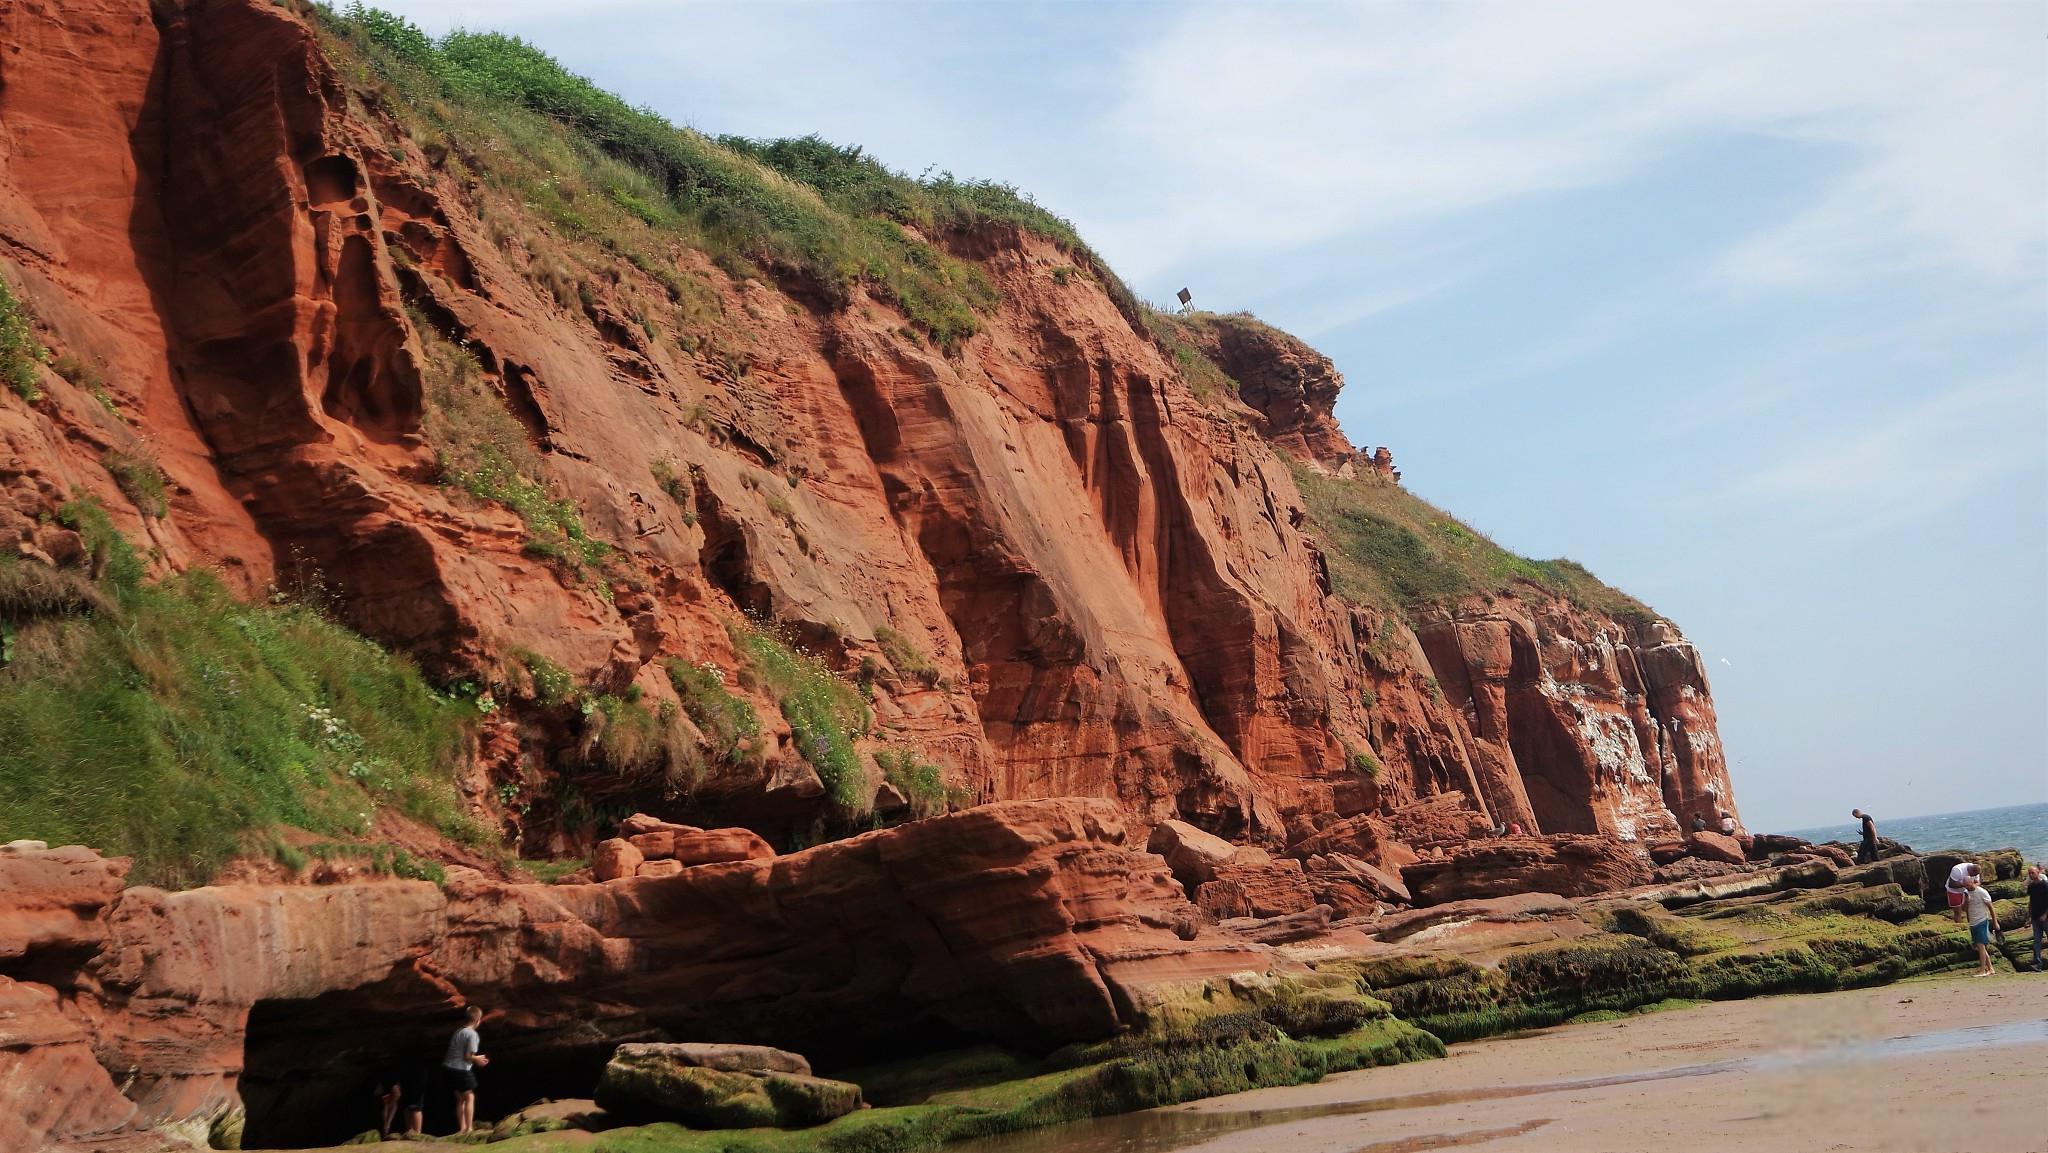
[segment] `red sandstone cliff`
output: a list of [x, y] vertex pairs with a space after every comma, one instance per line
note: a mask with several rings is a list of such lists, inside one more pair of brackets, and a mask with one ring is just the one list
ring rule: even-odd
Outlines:
[[[984, 271], [1002, 300], [977, 333], [949, 352], [912, 337], [896, 307], [866, 292], [825, 304], [799, 285], [735, 278], [678, 244], [670, 272], [707, 288], [691, 341], [656, 340], [632, 317], [667, 291], [652, 273], [570, 243], [461, 164], [461, 145], [410, 140], [381, 95], [331, 60], [292, 9], [254, 0], [23, 0], [0, 14], [0, 273], [29, 305], [47, 345], [99, 367], [108, 404], [45, 368], [40, 403], [0, 402], [0, 545], [63, 562], [79, 543], [43, 515], [80, 488], [98, 496], [162, 570], [216, 565], [256, 594], [294, 564], [318, 568], [353, 624], [441, 672], [499, 681], [512, 704], [484, 731], [469, 796], [481, 808], [506, 783], [542, 800], [528, 813], [495, 813], [530, 854], [570, 848], [591, 835], [550, 807], [577, 723], [522, 707], [509, 652], [534, 651], [601, 689], [672, 700], [663, 659], [737, 667], [725, 624], [742, 611], [782, 622], [843, 671], [888, 659], [877, 630], [893, 629], [930, 661], [929, 676], [886, 676], [874, 686], [875, 738], [929, 755], [974, 798], [1114, 797], [1143, 825], [1177, 816], [1234, 839], [1286, 840], [1287, 829], [1457, 791], [1491, 824], [1643, 839], [1733, 804], [1699, 655], [1666, 621], [1606, 618], [1538, 585], [1397, 614], [1336, 597], [1289, 465], [1340, 471], [1352, 450], [1330, 413], [1341, 379], [1326, 359], [1264, 326], [1218, 327], [1207, 350], [1238, 394], [1205, 403], [1151, 337], [1051, 239], [992, 223], [929, 238]], [[531, 554], [517, 516], [441, 486], [423, 427], [431, 345], [467, 347], [593, 535], [617, 548], [598, 583]], [[821, 791], [784, 728], [762, 762], [714, 770], [691, 800], [630, 799], [686, 812], [693, 802], [771, 832], [816, 811]], [[153, 453], [171, 482], [167, 516], [138, 510], [102, 464], [110, 450]], [[543, 282], [565, 263], [576, 290], [551, 293]]]

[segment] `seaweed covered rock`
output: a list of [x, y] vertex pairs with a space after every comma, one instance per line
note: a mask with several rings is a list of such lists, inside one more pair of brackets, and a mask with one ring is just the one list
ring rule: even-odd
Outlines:
[[638, 1121], [673, 1120], [698, 1128], [808, 1128], [861, 1108], [861, 1091], [858, 1085], [811, 1076], [809, 1063], [799, 1055], [764, 1046], [644, 1043], [621, 1045], [601, 1075], [594, 1098], [601, 1109], [619, 1118]]

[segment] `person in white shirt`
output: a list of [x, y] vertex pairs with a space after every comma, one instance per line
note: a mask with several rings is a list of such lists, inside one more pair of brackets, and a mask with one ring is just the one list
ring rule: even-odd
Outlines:
[[1990, 956], [1990, 948], [1993, 926], [1992, 898], [1977, 876], [1972, 874], [1966, 878], [1965, 903], [1970, 929], [1971, 940], [1978, 956], [1979, 966], [1976, 976], [1991, 976], [1994, 972]]
[[1973, 879], [1981, 877], [1978, 865], [1970, 862], [1958, 862], [1951, 870], [1945, 886], [1948, 904], [1957, 923], [1963, 923], [1965, 897], [1968, 883]]

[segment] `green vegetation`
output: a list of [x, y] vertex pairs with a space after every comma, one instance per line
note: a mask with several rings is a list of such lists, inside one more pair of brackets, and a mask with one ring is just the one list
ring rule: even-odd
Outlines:
[[1202, 339], [1198, 319], [1146, 306], [1142, 314], [1144, 328], [1155, 344], [1175, 365], [1195, 396], [1206, 404], [1214, 404], [1222, 396], [1236, 396], [1239, 385], [1204, 353], [1198, 343]]
[[790, 724], [797, 749], [817, 771], [833, 804], [845, 811], [864, 811], [871, 802], [868, 783], [855, 745], [871, 724], [870, 712], [856, 688], [834, 674], [822, 661], [789, 645], [761, 628], [735, 625], [732, 630], [734, 645], [755, 676], [778, 698], [783, 715]]
[[[1383, 1017], [1336, 1036], [1298, 1040], [1254, 1015], [1218, 1021], [1202, 1032], [1126, 1046], [1069, 1068], [1053, 1068], [998, 1050], [983, 1048], [836, 1074], [860, 1084], [875, 1105], [817, 1127], [794, 1131], [765, 1129], [705, 1131], [664, 1124], [601, 1133], [589, 1148], [611, 1153], [894, 1153], [1146, 1108], [1259, 1087], [1313, 1082], [1333, 1072], [1442, 1056], [1445, 1050], [1435, 1039], [1400, 1022]], [[552, 1149], [544, 1136], [521, 1148]]]
[[584, 565], [602, 565], [612, 548], [586, 534], [574, 501], [556, 497], [544, 479], [545, 471], [524, 430], [486, 380], [473, 352], [444, 339], [423, 314], [411, 314], [425, 353], [423, 434], [436, 450], [442, 481], [480, 500], [498, 503], [520, 516], [530, 535], [522, 550], [580, 573]]
[[169, 510], [166, 478], [156, 460], [145, 452], [131, 452], [117, 449], [108, 451], [102, 458], [102, 463], [123, 493], [143, 514], [152, 518], [163, 518]]
[[1382, 766], [1376, 755], [1370, 747], [1359, 747], [1351, 745], [1347, 742], [1345, 746], [1348, 762], [1355, 772], [1369, 779], [1377, 780], [1382, 771]]
[[[1391, 1004], [1395, 1013], [1450, 1042], [1545, 1026], [1595, 1013], [1623, 1013], [1697, 1000], [1728, 1000], [1774, 993], [1824, 991], [1887, 983], [1920, 973], [1939, 972], [1971, 961], [1965, 933], [1944, 918], [1917, 913], [1898, 923], [1903, 895], [1895, 885], [1867, 889], [1868, 901], [1836, 893], [1803, 899], [1787, 894], [1677, 916], [1659, 908], [1617, 904], [1590, 911], [1591, 920], [1621, 937], [1510, 952], [1491, 970], [1452, 957], [1413, 955], [1351, 965], [1360, 980]], [[1842, 912], [1844, 900], [1870, 911]]]
[[[594, 243], [660, 280], [674, 303], [699, 295], [663, 256], [675, 240], [704, 252], [729, 273], [745, 277], [764, 270], [797, 294], [836, 309], [849, 303], [856, 284], [895, 303], [918, 329], [944, 350], [973, 334], [998, 299], [980, 268], [953, 258], [920, 237], [994, 222], [1050, 236], [1127, 303], [1131, 297], [1066, 222], [1006, 185], [941, 177], [917, 181], [891, 171], [860, 151], [809, 137], [793, 140], [713, 139], [626, 104], [514, 36], [458, 31], [434, 40], [400, 17], [354, 4], [326, 18], [331, 47], [354, 59], [358, 85], [388, 94], [384, 104], [404, 119], [415, 142], [431, 152], [453, 153], [494, 188], [529, 204], [562, 240]], [[533, 273], [568, 307], [574, 305], [573, 274], [536, 263]]]
[[973, 802], [972, 795], [965, 790], [947, 786], [942, 767], [911, 750], [887, 748], [875, 753], [875, 759], [886, 780], [893, 785], [908, 799], [913, 817], [920, 819], [943, 814], [957, 807], [965, 807]]
[[33, 403], [40, 399], [41, 393], [37, 382], [36, 365], [44, 359], [46, 352], [36, 339], [25, 310], [13, 291], [4, 281], [0, 281], [0, 376], [11, 390], [24, 400]]
[[650, 773], [660, 773], [668, 797], [673, 798], [695, 787], [702, 779], [705, 764], [695, 744], [685, 739], [676, 718], [676, 703], [666, 701], [654, 712], [633, 701], [607, 693], [585, 698], [581, 705], [587, 733], [597, 759], [629, 781], [643, 778]]
[[[367, 843], [345, 842], [313, 842], [289, 851], [302, 861], [306, 859], [360, 861], [366, 863], [373, 874], [404, 879], [431, 881], [438, 884], [445, 880], [445, 871], [438, 862], [418, 859], [404, 849], [386, 842]], [[279, 841], [278, 848], [283, 851], [284, 844]]]
[[97, 506], [79, 500], [63, 511], [95, 551], [98, 583], [19, 558], [0, 561], [0, 620], [4, 620], [4, 667], [0, 667], [0, 744], [11, 750], [6, 774], [0, 774], [0, 836], [84, 844], [136, 858], [136, 881], [173, 885], [201, 883], [225, 860], [261, 846], [280, 825], [328, 835], [362, 836], [380, 807], [390, 807], [467, 840], [478, 835], [461, 815], [450, 777], [472, 709], [433, 691], [412, 665], [296, 603], [243, 604], [203, 571], [145, 585], [140, 561]]
[[681, 700], [684, 711], [698, 728], [712, 752], [729, 763], [739, 762], [747, 752], [746, 744], [760, 735], [759, 716], [748, 698], [733, 693], [725, 687], [723, 671], [709, 664], [694, 664], [678, 659], [667, 662], [666, 671], [671, 684]]
[[691, 503], [691, 491], [685, 475], [678, 471], [676, 464], [670, 459], [664, 458], [650, 462], [649, 469], [661, 490], [679, 505], [688, 510]]
[[910, 639], [887, 625], [875, 628], [875, 640], [883, 656], [899, 675], [916, 679], [929, 687], [937, 682], [940, 672], [928, 656]]
[[1536, 561], [1517, 556], [1399, 486], [1369, 478], [1346, 480], [1297, 466], [1293, 474], [1326, 552], [1335, 591], [1356, 603], [1397, 610], [1442, 603], [1469, 595], [1517, 595], [1529, 589], [1564, 596], [1585, 609], [1624, 620], [1646, 623], [1657, 618], [1651, 608], [1601, 583], [1581, 566], [1569, 560]]

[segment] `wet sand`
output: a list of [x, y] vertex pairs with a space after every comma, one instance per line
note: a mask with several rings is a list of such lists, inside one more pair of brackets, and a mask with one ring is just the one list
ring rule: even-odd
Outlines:
[[1347, 1109], [1325, 1116], [1281, 1115], [1266, 1123], [1178, 1146], [1199, 1153], [1396, 1153], [1440, 1149], [1566, 1153], [1883, 1150], [1940, 1153], [2048, 1153], [2048, 976], [2025, 973], [1909, 982], [1867, 990], [1731, 1002], [1454, 1046], [1447, 1060], [1336, 1075], [1314, 1085], [1255, 1091], [1156, 1111], [1199, 1114], [1279, 1110]]

